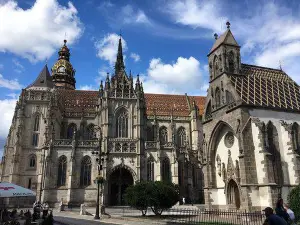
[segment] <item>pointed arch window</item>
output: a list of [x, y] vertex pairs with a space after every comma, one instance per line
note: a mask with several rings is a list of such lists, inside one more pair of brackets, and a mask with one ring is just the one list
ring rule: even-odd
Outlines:
[[162, 181], [165, 182], [171, 182], [170, 164], [170, 162], [168, 158], [166, 158], [168, 157], [164, 158], [162, 162], [161, 171]]
[[91, 124], [87, 126], [86, 134], [86, 138], [87, 140], [91, 140], [96, 138], [96, 132], [95, 134], [94, 124]]
[[206, 108], [205, 117], [206, 120], [210, 118], [211, 118], [211, 113], [212, 109], [211, 106], [211, 102], [209, 102]]
[[273, 141], [274, 136], [273, 133], [274, 133], [273, 129], [273, 125], [270, 121], [267, 125], [267, 142], [269, 149], [269, 151], [272, 151], [274, 146], [274, 139]]
[[179, 164], [178, 167], [178, 181], [180, 186], [183, 186], [184, 184], [184, 163], [183, 161], [179, 161], [178, 164]]
[[219, 73], [219, 61], [217, 56], [215, 56], [213, 66], [213, 79], [217, 77]]
[[33, 132], [32, 141], [32, 146], [37, 147], [38, 145], [39, 140], [39, 136], [40, 120], [40, 115], [36, 115], [34, 122]]
[[229, 53], [228, 60], [228, 70], [230, 73], [234, 73], [234, 54], [232, 51]]
[[154, 159], [151, 157], [149, 157], [147, 161], [147, 180], [150, 181], [154, 181]]
[[299, 125], [296, 123], [295, 122], [292, 126], [292, 137], [293, 147], [294, 151], [299, 151]]
[[118, 114], [117, 112], [116, 131], [117, 137], [122, 138], [127, 138], [128, 136], [128, 115], [127, 110], [123, 108], [123, 109], [120, 110]]
[[81, 167], [80, 184], [82, 186], [87, 186], [91, 185], [91, 160], [89, 156], [85, 156], [82, 161], [81, 163]]
[[220, 107], [221, 103], [221, 93], [219, 87], [217, 87], [215, 93], [215, 98], [216, 108]]
[[67, 133], [67, 139], [72, 139], [74, 134], [74, 132], [78, 131], [77, 130], [77, 128], [76, 124], [72, 123], [68, 126]]
[[67, 160], [66, 156], [61, 156], [58, 161], [58, 171], [57, 182], [57, 186], [65, 186], [66, 184], [67, 167]]
[[35, 155], [31, 155], [29, 158], [29, 168], [33, 169], [34, 168], [36, 167], [36, 156]]
[[178, 147], [184, 147], [186, 144], [186, 133], [185, 129], [186, 128], [180, 127], [177, 132], [177, 143]]
[[166, 127], [161, 127], [159, 132], [159, 136], [160, 144], [163, 145], [167, 144], [168, 140], [168, 132]]

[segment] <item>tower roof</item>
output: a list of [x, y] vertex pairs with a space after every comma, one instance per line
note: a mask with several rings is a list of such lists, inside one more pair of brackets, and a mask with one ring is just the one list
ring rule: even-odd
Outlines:
[[230, 29], [230, 23], [228, 22], [226, 23], [227, 27], [227, 29], [219, 38], [217, 34], [214, 35], [216, 39], [216, 40], [213, 46], [210, 51], [209, 55], [213, 52], [220, 46], [223, 44], [228, 45], [237, 46], [235, 47], [240, 47], [234, 37]]
[[35, 87], [44, 87], [53, 88], [54, 86], [53, 82], [48, 69], [47, 65], [46, 64], [35, 81], [26, 88]]
[[122, 39], [120, 35], [118, 47], [117, 59], [115, 65], [115, 74], [116, 76], [119, 72], [124, 70], [125, 68], [123, 57], [122, 46], [122, 42], [121, 38]]

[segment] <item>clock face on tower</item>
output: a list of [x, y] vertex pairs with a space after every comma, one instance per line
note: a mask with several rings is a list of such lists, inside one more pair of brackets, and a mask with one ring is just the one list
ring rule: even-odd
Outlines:
[[65, 72], [65, 67], [62, 66], [58, 68], [58, 72], [63, 73]]

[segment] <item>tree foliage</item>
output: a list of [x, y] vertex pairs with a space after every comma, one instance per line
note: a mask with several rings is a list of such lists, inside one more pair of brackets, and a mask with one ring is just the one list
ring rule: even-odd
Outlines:
[[151, 208], [155, 215], [161, 215], [163, 211], [170, 208], [174, 205], [179, 201], [179, 190], [178, 186], [171, 183], [166, 183], [159, 181], [144, 181], [134, 184], [136, 185], [131, 186], [126, 189], [125, 197], [125, 201], [132, 207], [136, 208], [141, 211], [143, 216], [145, 216], [149, 207]]
[[300, 185], [296, 186], [298, 187], [293, 188], [290, 192], [288, 196], [288, 203], [290, 208], [294, 213], [296, 218], [300, 219]]

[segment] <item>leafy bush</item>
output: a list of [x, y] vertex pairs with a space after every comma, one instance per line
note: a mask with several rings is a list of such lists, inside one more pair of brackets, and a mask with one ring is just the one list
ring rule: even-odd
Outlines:
[[143, 216], [145, 216], [147, 212], [149, 206], [155, 215], [161, 215], [163, 211], [170, 208], [174, 205], [179, 201], [179, 191], [178, 186], [171, 183], [166, 183], [159, 181], [152, 182], [152, 181], [144, 181], [136, 183], [134, 186], [127, 187], [125, 195], [125, 200], [127, 204], [141, 211]]
[[298, 187], [293, 188], [290, 192], [288, 196], [288, 202], [289, 206], [294, 213], [297, 220], [299, 220], [300, 216], [300, 185], [296, 186]]

